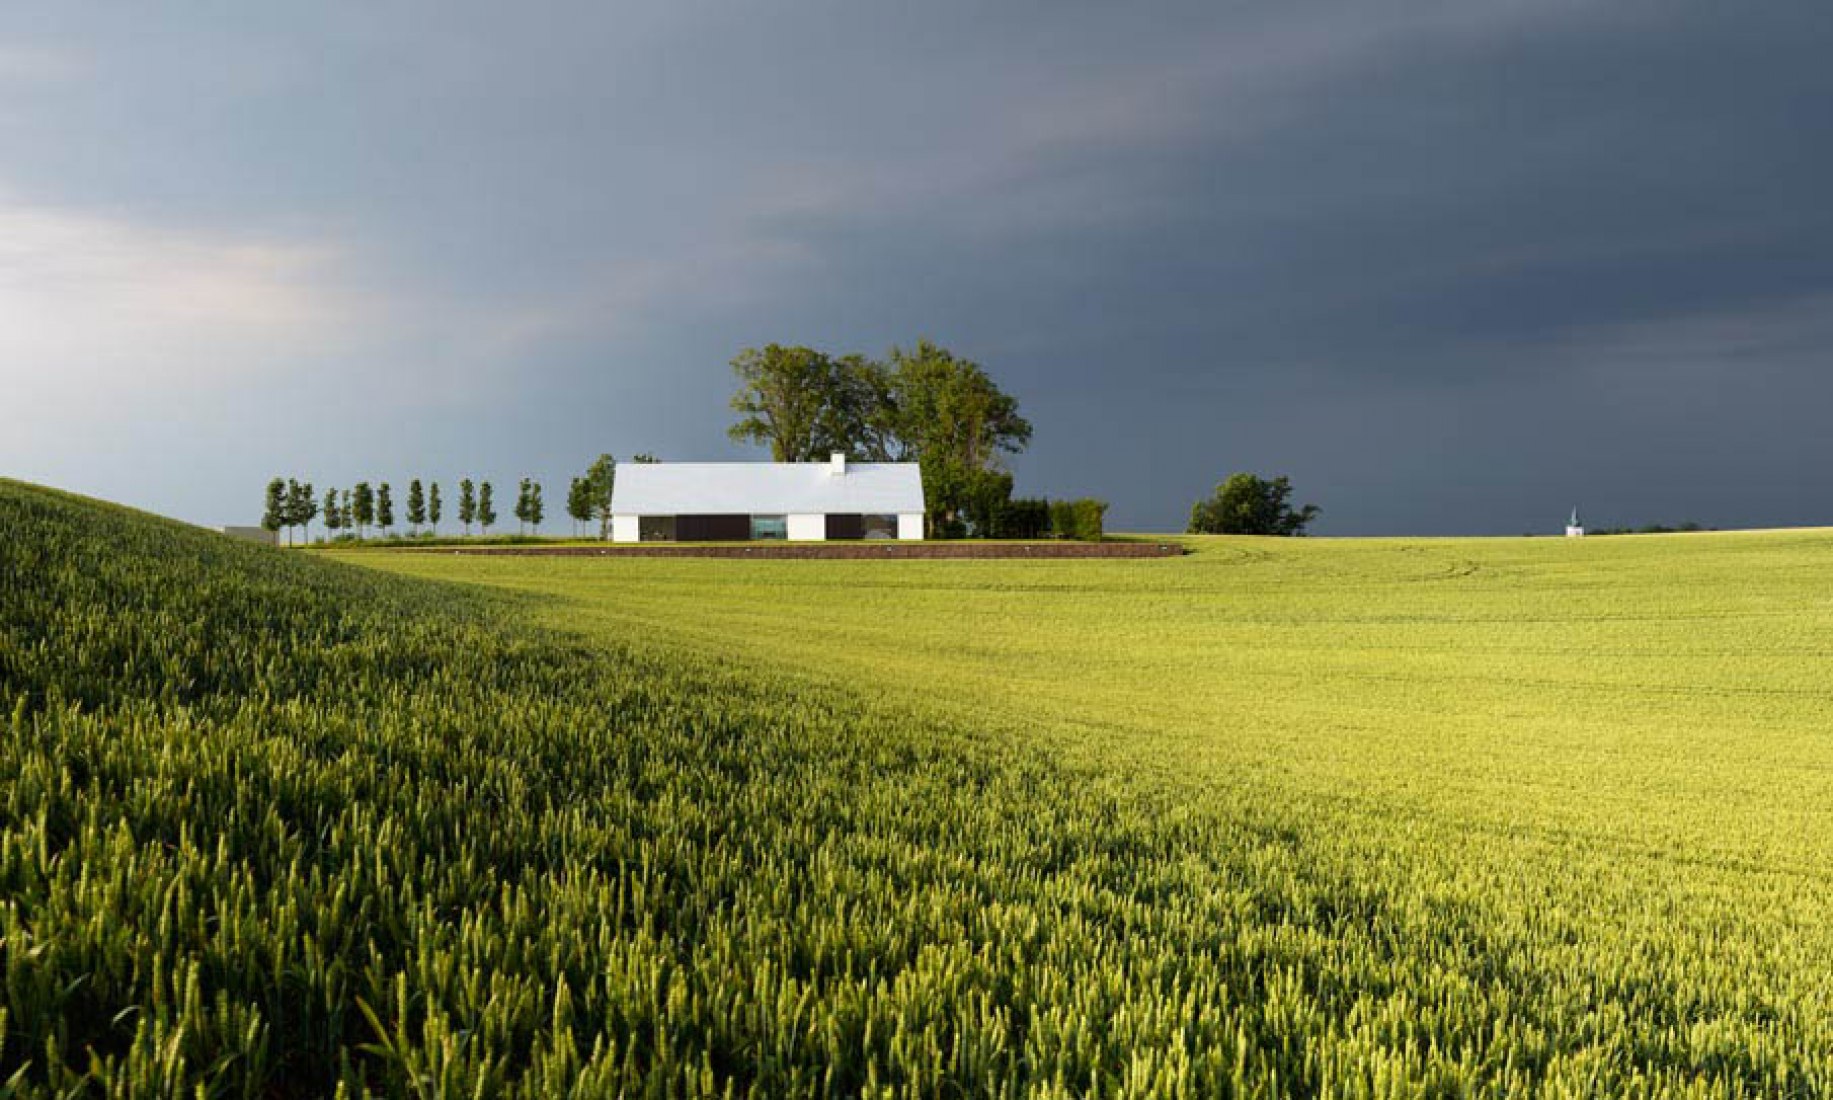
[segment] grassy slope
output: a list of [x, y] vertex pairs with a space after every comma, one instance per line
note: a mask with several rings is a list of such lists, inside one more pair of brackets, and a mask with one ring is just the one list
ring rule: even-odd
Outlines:
[[[1707, 831], [1673, 810], [1646, 843], [1625, 822], [1661, 790], [1613, 791], [1604, 754], [1585, 746], [1627, 703], [1573, 725], [1551, 703], [1597, 687], [1441, 687], [1439, 669], [1507, 640], [1479, 621], [1544, 606], [1548, 592], [1443, 593], [1403, 554], [1333, 561], [1328, 547], [1234, 547], [1184, 563], [934, 563], [498, 562], [402, 555], [365, 561], [559, 593], [533, 600], [403, 580], [256, 547], [0, 481], [0, 695], [13, 715], [0, 748], [0, 1068], [34, 1091], [89, 1080], [122, 1095], [211, 1081], [238, 1092], [689, 1092], [982, 1094], [1505, 1091], [1828, 1090], [1828, 878], [1811, 860], [1827, 830], [1809, 814], [1791, 839], [1731, 774], [1699, 804], [1728, 840], [1691, 857], [1682, 841]], [[1752, 549], [1773, 580], [1708, 594], [1683, 563], [1677, 605], [1756, 613], [1742, 644], [1770, 647], [1781, 670], [1760, 696], [1737, 666], [1666, 723], [1653, 712], [1631, 730], [1639, 750], [1672, 729], [1659, 775], [1689, 777], [1738, 744], [1747, 784], [1825, 782], [1810, 722], [1826, 703], [1785, 671], [1825, 642], [1824, 603], [1800, 607], [1825, 547], [1809, 540]], [[1552, 778], [1510, 784], [1480, 758], [1526, 736]], [[1449, 638], [1395, 686], [1380, 678], [1412, 623]], [[1531, 805], [1493, 808], [1495, 790], [1538, 790], [1552, 825]], [[1609, 570], [1580, 560], [1574, 577], [1615, 593]], [[1665, 633], [1705, 658], [1727, 637]], [[1415, 595], [1357, 609], [1355, 588]], [[1331, 635], [1369, 639], [1332, 666]], [[1479, 624], [1432, 626], [1460, 606]], [[786, 606], [816, 622], [783, 630]], [[701, 625], [675, 633], [682, 605]]]
[[[0, 596], [0, 689], [14, 704], [0, 769], [0, 930], [6, 1074], [61, 1091], [83, 1079], [114, 1092], [143, 1095], [211, 1081], [237, 1092], [315, 1095], [340, 1087], [482, 1095], [715, 1091], [725, 1083], [767, 1094], [861, 1091], [874, 1079], [930, 1090], [1058, 1076], [1071, 1085], [1119, 1072], [1118, 1044], [1163, 1045], [1136, 1027], [1097, 1041], [1075, 1022], [1107, 1006], [1110, 989], [1074, 987], [1046, 932], [1083, 905], [1124, 913], [1133, 879], [1097, 855], [1172, 843], [1110, 800], [1015, 753], [948, 744], [947, 732], [841, 716], [842, 701], [625, 649], [611, 654], [510, 626], [502, 602], [319, 563], [15, 484], [0, 483]], [[1030, 792], [1046, 792], [1075, 819], [1050, 830], [1016, 812]], [[1014, 997], [1063, 1013], [1063, 1022], [1010, 1020]]]

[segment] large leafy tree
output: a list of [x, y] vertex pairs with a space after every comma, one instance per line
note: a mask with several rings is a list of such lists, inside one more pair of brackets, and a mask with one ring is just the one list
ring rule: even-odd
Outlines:
[[734, 439], [768, 445], [776, 461], [817, 461], [835, 450], [864, 461], [918, 461], [922, 464], [933, 534], [957, 533], [964, 528], [966, 512], [997, 510], [1005, 457], [1022, 451], [1031, 438], [1032, 426], [1019, 414], [1017, 400], [999, 388], [981, 366], [925, 339], [906, 349], [894, 346], [883, 363], [855, 354], [834, 357], [807, 347], [774, 345], [743, 351], [732, 363], [741, 385], [731, 404], [743, 418], [729, 430]]
[[530, 480], [529, 486], [528, 521], [538, 534], [544, 515], [544, 504], [541, 484], [537, 481]]
[[946, 455], [971, 468], [991, 468], [1000, 453], [1018, 453], [1028, 444], [1033, 428], [1019, 413], [1016, 400], [1001, 390], [980, 365], [924, 339], [907, 349], [893, 346], [885, 363], [855, 354], [834, 357], [807, 347], [771, 344], [762, 349], [747, 349], [731, 362], [742, 384], [731, 405], [744, 416], [729, 432], [734, 439], [769, 446], [776, 461], [818, 461], [834, 449], [864, 460], [895, 460]]
[[393, 508], [392, 491], [389, 483], [383, 482], [377, 487], [375, 499], [375, 516], [377, 524], [386, 535], [394, 525], [395, 517]]
[[1286, 476], [1264, 479], [1250, 473], [1235, 473], [1217, 487], [1213, 495], [1193, 505], [1188, 531], [1197, 534], [1231, 534], [1285, 536], [1300, 536], [1321, 510], [1313, 504], [1294, 508], [1290, 503], [1292, 487]]
[[811, 348], [771, 344], [761, 349], [747, 349], [731, 362], [741, 384], [731, 404], [743, 416], [728, 432], [734, 439], [769, 446], [774, 460], [785, 462], [821, 461], [835, 451], [863, 461], [889, 461], [901, 453], [894, 378], [886, 366], [856, 353], [835, 357]]
[[1017, 400], [999, 388], [981, 366], [926, 340], [920, 340], [910, 350], [894, 347], [888, 355], [891, 457], [916, 460], [922, 465], [932, 536], [955, 533], [965, 512], [990, 507], [989, 495], [997, 495], [997, 480], [1007, 455], [1020, 453], [1031, 439], [1032, 425], [1019, 414]]
[[339, 492], [334, 488], [330, 488], [325, 491], [321, 510], [324, 524], [327, 530], [328, 538], [334, 537], [336, 533], [344, 527], [344, 520], [339, 501]]
[[805, 462], [822, 457], [824, 411], [833, 397], [835, 363], [828, 355], [805, 346], [785, 346], [772, 343], [761, 349], [747, 348], [730, 362], [741, 386], [731, 400], [731, 407], [742, 416], [727, 433], [735, 440], [768, 446], [775, 462]]
[[901, 403], [896, 375], [887, 365], [858, 354], [847, 354], [833, 360], [829, 399], [823, 410], [818, 431], [822, 452], [841, 451], [860, 461], [878, 462], [900, 460], [907, 448], [900, 418]]
[[944, 461], [968, 469], [995, 469], [1001, 464], [1004, 455], [1020, 453], [1029, 443], [1033, 427], [1019, 413], [1016, 399], [1002, 391], [979, 364], [954, 354], [928, 340], [919, 340], [911, 349], [892, 348], [888, 357], [895, 443], [899, 455], [925, 461]]
[[436, 482], [431, 482], [428, 489], [427, 517], [433, 533], [437, 534], [438, 525], [442, 515], [442, 499], [440, 485]]

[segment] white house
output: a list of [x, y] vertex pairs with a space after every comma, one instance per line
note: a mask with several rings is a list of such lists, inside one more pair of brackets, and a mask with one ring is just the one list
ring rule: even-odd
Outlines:
[[612, 537], [615, 542], [763, 540], [821, 541], [836, 539], [922, 539], [925, 500], [919, 467], [914, 463], [850, 463], [838, 452], [826, 463], [635, 463], [618, 465], [612, 500]]

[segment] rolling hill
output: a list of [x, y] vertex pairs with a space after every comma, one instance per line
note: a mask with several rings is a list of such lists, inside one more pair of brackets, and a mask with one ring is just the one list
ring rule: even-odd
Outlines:
[[1197, 542], [1189, 558], [1148, 562], [618, 562], [273, 551], [29, 485], [0, 481], [0, 918], [0, 1076], [22, 1093], [306, 1095], [1097, 1095], [1818, 1094], [1833, 1090], [1833, 757], [1828, 533], [1596, 540]]

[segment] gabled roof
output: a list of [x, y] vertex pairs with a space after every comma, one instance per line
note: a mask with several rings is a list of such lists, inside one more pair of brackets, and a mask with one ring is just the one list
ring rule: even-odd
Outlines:
[[916, 463], [847, 463], [844, 473], [833, 473], [828, 462], [808, 463], [713, 462], [620, 464], [615, 475], [612, 511], [616, 514], [659, 515], [691, 514], [890, 513], [923, 513], [924, 499], [919, 467]]

